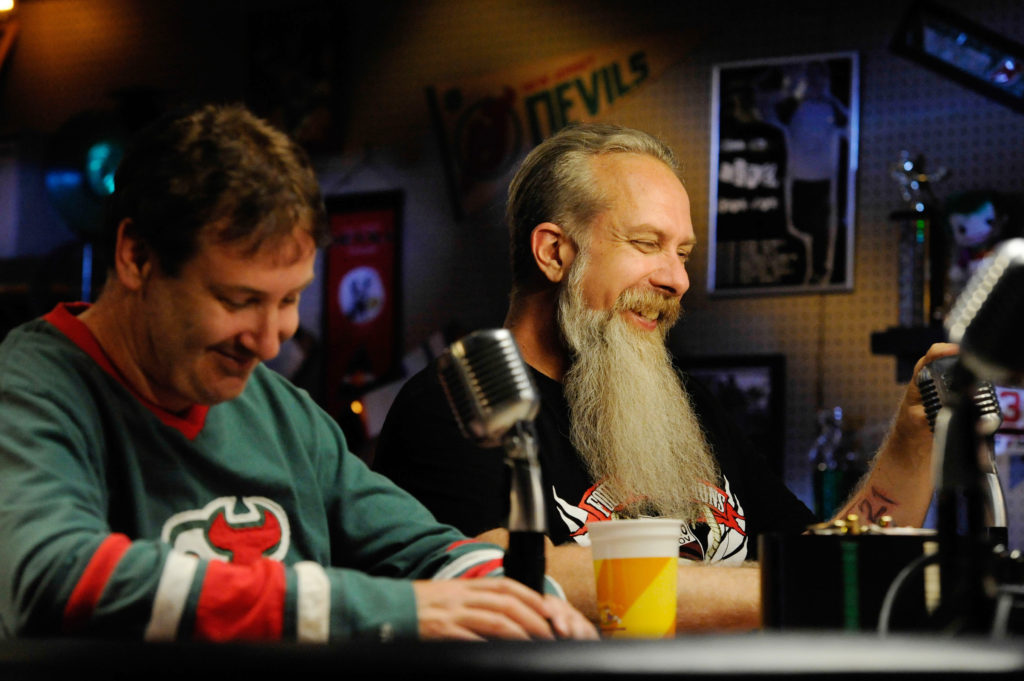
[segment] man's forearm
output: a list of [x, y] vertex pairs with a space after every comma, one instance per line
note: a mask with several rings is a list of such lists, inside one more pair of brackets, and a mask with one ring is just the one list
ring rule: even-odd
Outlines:
[[844, 518], [856, 513], [861, 523], [877, 523], [885, 516], [890, 516], [894, 525], [919, 527], [923, 523], [932, 498], [931, 474], [929, 470], [904, 470], [888, 461], [880, 459], [835, 517]]
[[920, 392], [916, 385], [916, 378], [922, 367], [937, 359], [955, 354], [958, 349], [954, 344], [938, 343], [931, 346], [925, 355], [916, 364], [913, 378], [905, 389], [903, 398], [889, 432], [874, 460], [869, 474], [836, 516], [843, 518], [854, 512], [864, 521], [876, 523], [885, 515], [889, 515], [897, 526], [920, 526], [926, 517], [933, 495], [932, 460], [934, 443]]
[[[677, 600], [677, 632], [752, 630], [761, 627], [760, 569], [754, 564], [742, 567], [717, 567], [681, 562], [678, 571]], [[548, 554], [548, 571], [565, 589], [568, 600], [593, 621], [597, 622], [596, 590], [590, 548], [581, 546], [550, 547]]]
[[[743, 567], [718, 567], [681, 563], [678, 569], [677, 632], [749, 630], [759, 628], [761, 624], [760, 569], [753, 563]], [[546, 553], [547, 572], [565, 589], [567, 599], [589, 619], [596, 623], [598, 619], [592, 554], [589, 547], [574, 545], [553, 546], [549, 544]], [[485, 535], [488, 541], [496, 541], [493, 532]]]
[[[871, 470], [836, 516], [841, 519], [856, 513], [862, 522], [877, 523], [884, 516], [890, 516], [897, 526], [920, 526], [924, 521], [932, 498], [933, 488], [931, 461], [933, 443], [930, 431], [925, 426], [914, 429], [904, 424], [896, 423], [873, 461]], [[923, 413], [919, 419], [924, 422]]]
[[740, 567], [722, 567], [680, 563], [678, 575], [677, 632], [736, 631], [758, 629], [762, 623], [760, 569], [755, 562]]

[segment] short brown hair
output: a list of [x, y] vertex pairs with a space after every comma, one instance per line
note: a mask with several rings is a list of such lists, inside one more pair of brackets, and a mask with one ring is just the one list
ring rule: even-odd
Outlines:
[[129, 147], [115, 175], [115, 189], [108, 204], [101, 244], [109, 258], [113, 253], [119, 223], [130, 218], [137, 234], [155, 254], [163, 271], [173, 277], [197, 251], [199, 231], [213, 222], [224, 222], [216, 238], [227, 243], [247, 239], [254, 252], [267, 240], [288, 234], [299, 223], [307, 224], [318, 247], [330, 238], [320, 189], [307, 154], [291, 138], [239, 105], [208, 105], [183, 113], [167, 115], [140, 133]]

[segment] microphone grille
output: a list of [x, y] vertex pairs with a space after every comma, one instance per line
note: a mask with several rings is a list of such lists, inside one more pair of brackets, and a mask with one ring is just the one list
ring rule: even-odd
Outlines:
[[1003, 384], [1019, 384], [1024, 378], [1024, 354], [1020, 353], [1019, 339], [1024, 337], [1024, 239], [1018, 238], [1003, 242], [990, 259], [971, 279], [953, 306], [945, 324], [950, 341], [960, 344], [964, 363], [980, 378]]
[[[936, 382], [936, 378], [932, 376], [931, 369], [927, 365], [919, 371], [917, 381], [918, 388], [920, 392], [927, 419], [931, 429], [934, 433], [936, 417], [943, 405]], [[942, 380], [940, 376], [938, 380]]]
[[[917, 376], [917, 384], [928, 421], [931, 428], [934, 433], [937, 413], [954, 399], [956, 392], [954, 374], [957, 368], [958, 358], [953, 355], [937, 359], [922, 367]], [[1002, 423], [1002, 414], [995, 387], [990, 381], [981, 380], [976, 382], [969, 396], [978, 411], [978, 423], [979, 433], [988, 435], [996, 432]]]
[[535, 386], [511, 333], [506, 329], [489, 329], [474, 332], [453, 343], [439, 359], [439, 377], [463, 435], [483, 446], [495, 446], [501, 443], [501, 437], [517, 422], [534, 420], [539, 407], [539, 397]]
[[978, 384], [972, 398], [979, 411], [979, 432], [986, 435], [995, 433], [1002, 424], [1002, 413], [995, 387], [991, 382], [985, 381]]

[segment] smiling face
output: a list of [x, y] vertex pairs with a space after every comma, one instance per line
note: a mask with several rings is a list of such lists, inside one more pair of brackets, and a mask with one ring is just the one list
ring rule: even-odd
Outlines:
[[[691, 220], [688, 196], [677, 176], [659, 160], [640, 154], [620, 153], [594, 158], [594, 175], [609, 197], [609, 208], [600, 214], [590, 227], [586, 248], [587, 260], [581, 283], [583, 302], [593, 310], [612, 310], [620, 300], [620, 313], [637, 329], [651, 331], [674, 321], [681, 297], [690, 287], [685, 265], [696, 243]], [[655, 302], [643, 302], [645, 298]]]
[[562, 380], [571, 415], [570, 438], [593, 479], [602, 481], [608, 497], [624, 504], [624, 516], [654, 514], [694, 521], [704, 513], [699, 503], [704, 483], [718, 484], [717, 469], [687, 395], [674, 368], [665, 343], [667, 332], [679, 315], [680, 299], [689, 284], [684, 265], [694, 241], [685, 191], [672, 172], [657, 160], [617, 155], [622, 159], [600, 177], [605, 189], [615, 188], [609, 207], [592, 223], [583, 247], [572, 260], [558, 295], [557, 324], [570, 361]]
[[185, 263], [177, 276], [167, 276], [155, 265], [150, 265], [140, 292], [144, 311], [133, 330], [133, 362], [139, 370], [142, 393], [169, 411], [180, 411], [194, 404], [215, 404], [239, 396], [256, 364], [276, 356], [282, 342], [294, 334], [298, 326], [298, 302], [301, 293], [313, 280], [314, 242], [307, 230], [297, 228], [288, 236], [269, 242], [254, 253], [247, 252], [245, 242], [218, 243], [203, 235], [196, 255]]

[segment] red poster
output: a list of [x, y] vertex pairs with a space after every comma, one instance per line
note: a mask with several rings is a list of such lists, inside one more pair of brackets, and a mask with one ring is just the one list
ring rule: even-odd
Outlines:
[[326, 396], [328, 411], [336, 416], [349, 407], [350, 401], [378, 383], [389, 378], [396, 371], [399, 354], [400, 291], [398, 254], [402, 198], [400, 193], [388, 193], [328, 198], [326, 202], [333, 239], [325, 254], [325, 341], [327, 353]]

